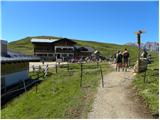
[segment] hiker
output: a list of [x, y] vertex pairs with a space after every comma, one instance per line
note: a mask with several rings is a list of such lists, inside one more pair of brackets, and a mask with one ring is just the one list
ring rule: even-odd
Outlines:
[[118, 50], [115, 54], [115, 58], [116, 70], [117, 72], [118, 62], [117, 64], [118, 52], [119, 52]]
[[145, 48], [144, 48], [142, 53], [141, 56], [143, 58], [147, 58], [148, 53], [147, 52]]
[[116, 53], [114, 53], [113, 59], [114, 57], [113, 63], [116, 64]]
[[128, 53], [127, 49], [126, 47], [123, 53], [123, 72], [124, 70], [127, 71], [129, 60], [129, 51]]
[[122, 57], [122, 52], [120, 51], [119, 50], [116, 56], [116, 64], [117, 62], [116, 67], [116, 71], [120, 71], [120, 69], [122, 66], [122, 59], [123, 55]]

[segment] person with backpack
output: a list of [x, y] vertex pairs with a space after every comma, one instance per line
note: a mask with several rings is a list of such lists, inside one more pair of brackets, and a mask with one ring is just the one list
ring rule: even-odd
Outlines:
[[117, 63], [116, 67], [116, 71], [120, 71], [120, 69], [122, 66], [122, 57], [123, 59], [122, 52], [120, 51], [118, 51], [116, 58], [116, 63]]
[[129, 53], [127, 49], [126, 47], [123, 53], [123, 72], [124, 70], [127, 71], [129, 59]]

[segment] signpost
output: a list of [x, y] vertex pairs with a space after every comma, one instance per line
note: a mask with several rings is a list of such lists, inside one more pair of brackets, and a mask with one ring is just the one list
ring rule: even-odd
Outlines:
[[137, 66], [138, 68], [138, 72], [140, 72], [140, 49], [141, 45], [140, 47], [141, 43], [141, 34], [144, 33], [143, 31], [139, 30], [140, 31], [136, 32], [137, 39], [138, 49], [138, 66]]

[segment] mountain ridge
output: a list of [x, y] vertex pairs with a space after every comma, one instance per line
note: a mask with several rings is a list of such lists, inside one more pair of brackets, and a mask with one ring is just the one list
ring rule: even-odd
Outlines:
[[[144, 43], [141, 43], [141, 48], [143, 49], [144, 48], [151, 51], [159, 51], [159, 42], [154, 42], [148, 41]], [[133, 42], [129, 42], [124, 45], [134, 46], [138, 46], [138, 44]]]

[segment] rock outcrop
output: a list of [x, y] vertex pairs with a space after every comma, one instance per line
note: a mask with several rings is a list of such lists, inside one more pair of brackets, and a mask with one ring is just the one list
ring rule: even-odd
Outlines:
[[[142, 72], [146, 70], [147, 68], [147, 59], [145, 58], [140, 58], [140, 65], [139, 72]], [[134, 67], [134, 72], [138, 72], [138, 61], [137, 61]]]

